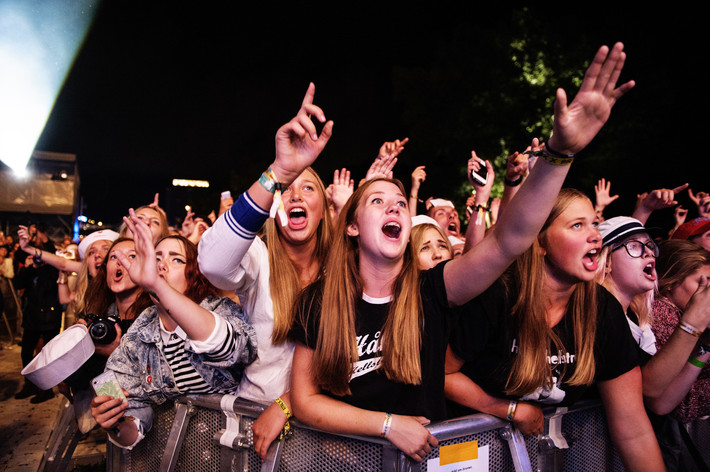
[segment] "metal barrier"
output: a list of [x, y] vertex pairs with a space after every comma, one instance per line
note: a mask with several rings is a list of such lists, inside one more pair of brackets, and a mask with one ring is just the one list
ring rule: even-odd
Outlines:
[[485, 451], [489, 470], [502, 471], [538, 470], [547, 471], [603, 470], [607, 471], [624, 470], [610, 442], [603, 410], [598, 403], [583, 403], [571, 410], [563, 409], [546, 411], [545, 434], [538, 437], [524, 436], [512, 428], [508, 422], [487, 415], [477, 414], [430, 425], [429, 430], [440, 440], [440, 446], [432, 451], [421, 463], [413, 462], [384, 439], [327, 434], [293, 421], [291, 435], [271, 445], [266, 462], [262, 462], [253, 450], [251, 425], [264, 407], [229, 396], [209, 395], [180, 397], [174, 404], [170, 402], [155, 407], [153, 428], [131, 452], [109, 447], [107, 461], [109, 470], [141, 471], [148, 470], [179, 471], [328, 471], [425, 471], [436, 470], [441, 447], [477, 441], [478, 451]]

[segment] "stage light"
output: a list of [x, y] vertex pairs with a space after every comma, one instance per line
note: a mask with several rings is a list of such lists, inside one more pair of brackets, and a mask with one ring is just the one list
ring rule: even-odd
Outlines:
[[3, 0], [0, 5], [0, 159], [17, 174], [23, 172], [39, 138], [61, 87], [98, 7], [98, 0]]

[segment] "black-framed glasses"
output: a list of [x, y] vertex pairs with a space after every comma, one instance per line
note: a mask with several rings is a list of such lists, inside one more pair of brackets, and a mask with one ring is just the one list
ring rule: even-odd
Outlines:
[[655, 242], [651, 240], [645, 243], [641, 241], [637, 240], [630, 240], [622, 243], [611, 251], [612, 252], [624, 247], [629, 256], [633, 258], [638, 258], [643, 256], [646, 247], [649, 249], [654, 258], [657, 258], [659, 254], [659, 249]]

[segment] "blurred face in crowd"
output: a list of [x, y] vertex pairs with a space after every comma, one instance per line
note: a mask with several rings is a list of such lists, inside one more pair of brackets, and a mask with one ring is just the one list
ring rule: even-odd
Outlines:
[[[154, 244], [162, 237], [164, 229], [163, 226], [163, 220], [160, 216], [158, 210], [148, 207], [143, 207], [136, 211], [136, 217], [145, 223], [150, 229], [152, 236], [152, 240]], [[128, 233], [129, 237], [133, 237], [129, 230]]]
[[89, 247], [85, 254], [85, 264], [87, 264], [87, 269], [90, 276], [94, 277], [105, 258], [111, 245], [111, 241], [101, 240], [97, 240]]
[[453, 208], [445, 206], [434, 208], [430, 215], [436, 221], [447, 236], [453, 236], [461, 239], [460, 228], [460, 222], [457, 211]]
[[106, 270], [107, 272], [107, 284], [110, 290], [117, 295], [137, 288], [137, 287], [130, 278], [128, 272], [121, 264], [116, 254], [118, 250], [128, 258], [132, 260], [136, 257], [135, 245], [133, 241], [122, 241], [113, 246], [107, 256]]
[[705, 231], [707, 232], [689, 238], [689, 240], [709, 251], [710, 251], [710, 231]]
[[703, 265], [696, 271], [687, 277], [679, 284], [670, 290], [669, 297], [677, 307], [684, 311], [685, 310], [690, 299], [697, 290], [701, 282], [708, 280], [710, 280], [710, 265]]
[[188, 287], [185, 272], [187, 262], [186, 251], [181, 241], [173, 238], [168, 238], [160, 241], [156, 248], [157, 267], [159, 276], [167, 281], [172, 288], [181, 293], [185, 293]]

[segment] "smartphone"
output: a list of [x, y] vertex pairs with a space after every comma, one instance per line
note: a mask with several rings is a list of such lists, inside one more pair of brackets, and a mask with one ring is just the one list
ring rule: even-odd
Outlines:
[[221, 192], [221, 199], [224, 199], [231, 198], [231, 192], [228, 190]]
[[487, 176], [488, 172], [485, 163], [481, 163], [481, 165], [478, 171], [472, 170], [470, 174], [473, 180], [480, 185], [486, 185], [487, 181]]
[[108, 395], [114, 398], [125, 400], [126, 398], [115, 374], [113, 371], [107, 371], [92, 379], [91, 384], [97, 396]]

